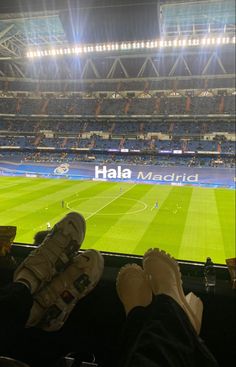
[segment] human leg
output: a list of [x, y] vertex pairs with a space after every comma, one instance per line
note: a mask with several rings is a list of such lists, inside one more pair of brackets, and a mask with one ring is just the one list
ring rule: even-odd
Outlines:
[[14, 276], [14, 282], [1, 289], [0, 296], [0, 333], [1, 351], [8, 344], [12, 336], [15, 336], [25, 325], [30, 313], [31, 308], [33, 304], [33, 296], [48, 283], [58, 273], [62, 272], [73, 258], [80, 246], [84, 238], [86, 227], [84, 218], [78, 213], [69, 213], [59, 222], [55, 225], [51, 233], [45, 239], [42, 244], [25, 259], [16, 270]]
[[168, 295], [176, 301], [181, 306], [198, 335], [200, 332], [203, 308], [202, 301], [192, 293], [185, 296], [183, 291], [182, 284], [181, 274], [179, 266], [176, 260], [168, 254], [161, 250], [157, 249], [150, 249], [144, 254], [143, 261], [143, 268], [154, 295], [159, 295], [163, 294]]
[[[202, 341], [197, 334], [199, 326], [192, 315], [194, 311], [190, 314], [187, 306], [182, 298], [182, 293], [178, 294], [179, 275], [177, 273], [178, 266], [173, 262], [166, 261], [165, 255], [161, 254], [157, 256], [149, 253], [148, 256], [144, 256], [144, 270], [142, 278], [147, 277], [149, 285], [146, 289], [151, 288], [155, 296], [153, 302], [145, 305], [140, 302], [140, 298], [143, 291], [141, 276], [136, 278], [136, 282], [129, 280], [129, 268], [126, 266], [126, 277], [118, 275], [117, 282], [117, 286], [118, 294], [127, 312], [127, 318], [126, 327], [124, 335], [124, 345], [127, 343], [127, 348], [124, 346], [124, 357], [118, 367], [195, 367], [202, 366], [206, 367], [217, 366], [217, 363]], [[133, 293], [136, 293], [133, 304], [129, 297], [129, 293], [131, 299]], [[195, 301], [194, 309], [197, 310], [196, 303]], [[133, 308], [126, 306], [132, 304]], [[201, 313], [202, 312], [198, 312], [198, 317]], [[158, 260], [156, 263], [156, 256]]]
[[71, 212], [64, 217], [61, 221], [57, 223], [46, 237], [40, 246], [27, 257], [15, 272], [14, 280], [28, 285], [32, 291], [34, 301], [26, 327], [37, 326], [47, 331], [52, 331], [60, 329], [74, 307], [78, 300], [82, 298], [92, 290], [100, 279], [104, 268], [104, 261], [102, 256], [98, 251], [90, 250], [83, 252], [78, 255], [78, 250], [84, 239], [86, 228], [86, 224], [83, 216], [75, 212]]
[[24, 327], [29, 316], [31, 308], [33, 304], [33, 295], [37, 292], [58, 273], [64, 270], [73, 257], [83, 241], [85, 235], [86, 227], [84, 218], [78, 213], [68, 213], [61, 221], [56, 224], [50, 234], [45, 239], [41, 245], [36, 250], [32, 251], [16, 270], [14, 276], [14, 282], [1, 289], [0, 294], [0, 347], [6, 346], [12, 337]]
[[0, 367], [29, 367], [29, 366], [19, 361], [11, 359], [11, 358], [4, 357], [0, 357]]
[[47, 331], [55, 331], [61, 328], [70, 314], [77, 302], [93, 290], [102, 276], [104, 265], [104, 260], [101, 254], [95, 250], [87, 250], [74, 257], [72, 262], [67, 267], [64, 272], [54, 277], [51, 282], [34, 295], [34, 301], [27, 324], [27, 327], [36, 326]]
[[11, 339], [17, 335], [25, 326], [27, 319], [28, 319], [33, 302], [33, 298], [31, 294], [30, 289], [25, 285], [21, 283], [12, 283], [0, 289], [0, 354], [3, 354], [8, 346], [10, 345]]
[[[93, 250], [83, 251], [79, 255], [77, 251], [84, 237], [85, 231], [85, 223], [83, 217], [76, 213], [73, 213], [73, 218], [68, 214], [56, 227], [39, 248], [31, 253], [16, 270], [14, 280], [21, 287], [26, 288], [31, 298], [31, 303], [27, 315], [24, 320], [23, 328], [27, 319], [26, 327], [34, 325], [43, 329], [38, 331], [53, 337], [47, 340], [54, 342], [56, 338], [59, 346], [61, 342], [60, 335], [55, 333], [45, 333], [44, 330], [51, 331], [59, 329], [64, 323], [78, 300], [84, 297], [94, 288], [101, 277], [103, 271], [104, 263], [103, 256], [97, 251]], [[12, 347], [6, 351], [6, 355], [30, 362], [25, 350], [23, 354], [15, 353]], [[16, 337], [13, 342], [17, 343]], [[31, 329], [32, 332], [38, 329]]]
[[83, 216], [75, 212], [70, 212], [62, 220], [55, 224], [55, 225], [39, 247], [32, 251], [16, 270], [14, 276], [14, 281], [22, 282], [28, 285], [31, 289], [32, 293], [38, 292], [43, 286], [51, 281], [53, 277], [65, 269], [79, 249], [84, 239], [86, 230], [86, 224]]

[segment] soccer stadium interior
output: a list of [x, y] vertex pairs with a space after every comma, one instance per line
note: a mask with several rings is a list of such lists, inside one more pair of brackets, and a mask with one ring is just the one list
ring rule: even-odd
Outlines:
[[[218, 361], [220, 366], [232, 366], [235, 361], [236, 320], [235, 227], [235, 0], [149, 0], [60, 0], [56, 1], [0, 0], [0, 226], [17, 226], [17, 233], [7, 255], [0, 252], [0, 286], [11, 282], [14, 269], [34, 248], [33, 240], [36, 232], [49, 229], [69, 211], [81, 211], [87, 222], [87, 234], [82, 250], [93, 248], [102, 252], [105, 259], [105, 269], [101, 282], [91, 294], [78, 302], [63, 330], [57, 333], [44, 333], [38, 328], [27, 329], [21, 338], [13, 341], [12, 356], [34, 367], [84, 366], [111, 366], [116, 357], [118, 342], [125, 316], [115, 290], [115, 280], [120, 267], [129, 262], [141, 264], [143, 254], [149, 247], [159, 247], [170, 253], [178, 260], [183, 277], [184, 292], [193, 291], [203, 300], [204, 308], [201, 336]], [[214, 263], [216, 282], [210, 290], [205, 288], [204, 263], [209, 256]], [[73, 350], [80, 344], [79, 353], [73, 364], [63, 355], [69, 344]]]

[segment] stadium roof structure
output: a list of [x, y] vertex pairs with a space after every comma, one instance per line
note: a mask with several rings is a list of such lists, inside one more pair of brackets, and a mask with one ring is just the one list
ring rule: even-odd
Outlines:
[[[119, 6], [114, 7], [118, 2], [114, 0], [85, 1], [80, 0], [81, 7], [76, 6], [77, 0], [59, 1], [60, 6], [54, 10], [52, 6], [53, 2], [44, 0], [43, 5], [52, 4], [39, 12], [39, 2], [34, 2], [34, 8], [21, 8], [21, 12], [13, 12], [14, 8], [5, 7], [1, 13], [2, 4], [7, 4], [7, 0], [1, 0], [0, 10], [0, 78], [10, 80], [22, 79], [34, 82], [40, 80], [45, 83], [50, 79], [58, 81], [62, 80], [66, 83], [95, 83], [143, 82], [158, 81], [162, 83], [167, 81], [203, 79], [227, 79], [226, 85], [232, 84], [234, 79], [235, 22], [234, 15], [235, 4], [234, 0], [180, 1], [135, 0], [135, 5], [133, 0], [119, 0]], [[125, 16], [122, 24], [119, 14], [128, 14], [129, 26], [127, 26]], [[164, 33], [159, 36], [158, 31], [159, 24]], [[76, 26], [77, 15], [80, 21], [80, 28]], [[69, 2], [74, 6], [69, 9], [65, 7]], [[129, 15], [131, 10], [135, 16], [131, 19]], [[94, 7], [94, 3], [103, 5]], [[107, 18], [106, 23], [101, 13]], [[151, 19], [150, 24], [144, 19]]]
[[4, 59], [13, 59], [25, 56], [26, 49], [29, 47], [33, 47], [61, 45], [67, 41], [65, 33], [58, 14], [48, 12], [47, 14], [43, 13], [39, 13], [29, 14], [25, 13], [15, 14], [8, 14], [0, 15], [0, 58]]
[[[94, 2], [88, 1], [86, 8], [84, 2], [75, 0], [54, 2], [43, 2], [41, 11], [34, 11], [34, 7], [39, 8], [39, 2], [33, 2], [34, 6], [28, 7], [28, 12], [26, 7], [22, 7], [22, 12], [6, 13], [2, 9], [13, 11], [14, 7], [7, 7], [7, 2], [2, 0], [0, 6], [0, 58], [14, 59], [25, 56], [27, 51], [33, 48], [53, 48], [58, 45], [62, 47], [78, 43], [89, 44], [120, 42], [153, 41], [160, 38], [191, 36], [222, 34], [233, 36], [235, 31], [235, 0], [181, 1], [176, 2], [157, 0], [144, 1], [140, 0], [112, 1], [101, 0]], [[58, 7], [53, 9], [52, 4], [58, 3]], [[67, 3], [70, 7], [66, 8]]]
[[181, 0], [174, 3], [163, 2], [161, 6], [161, 26], [162, 34], [169, 35], [174, 35], [178, 34], [185, 35], [198, 34], [234, 32], [235, 30], [235, 0], [215, 0], [193, 1], [186, 2]]

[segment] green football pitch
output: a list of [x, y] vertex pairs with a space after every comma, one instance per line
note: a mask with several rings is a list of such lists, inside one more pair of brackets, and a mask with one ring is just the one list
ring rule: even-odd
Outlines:
[[[37, 231], [46, 229], [48, 222], [53, 225], [70, 211], [77, 211], [83, 214], [87, 221], [87, 233], [82, 248], [93, 248], [103, 251], [142, 255], [149, 247], [159, 247], [172, 254], [175, 258], [194, 261], [204, 261], [207, 256], [211, 256], [215, 263], [225, 263], [226, 258], [235, 257], [235, 190], [219, 189], [121, 183], [29, 178], [5, 177], [0, 177], [0, 225], [17, 225], [17, 235], [14, 242], [27, 243], [32, 243], [34, 235]], [[158, 201], [158, 209], [154, 206]], [[62, 201], [66, 202], [63, 209]]]

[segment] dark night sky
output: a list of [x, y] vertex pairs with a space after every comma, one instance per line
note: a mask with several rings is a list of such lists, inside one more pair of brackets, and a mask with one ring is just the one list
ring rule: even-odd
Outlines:
[[86, 8], [113, 7], [117, 6], [128, 5], [132, 5], [135, 7], [136, 4], [144, 4], [148, 6], [150, 4], [157, 4], [158, 0], [42, 0], [38, 1], [34, 0], [0, 0], [0, 13], [22, 12], [33, 11], [52, 10], [54, 9], [59, 10], [64, 10], [70, 8], [79, 8], [77, 7]]
[[158, 0], [49, 0], [43, 0], [39, 1], [31, 0], [0, 0], [0, 13], [44, 11], [51, 10], [59, 10], [62, 23], [69, 42], [85, 42], [89, 43], [100, 42], [136, 40], [141, 40], [157, 38], [159, 35], [158, 12]]

